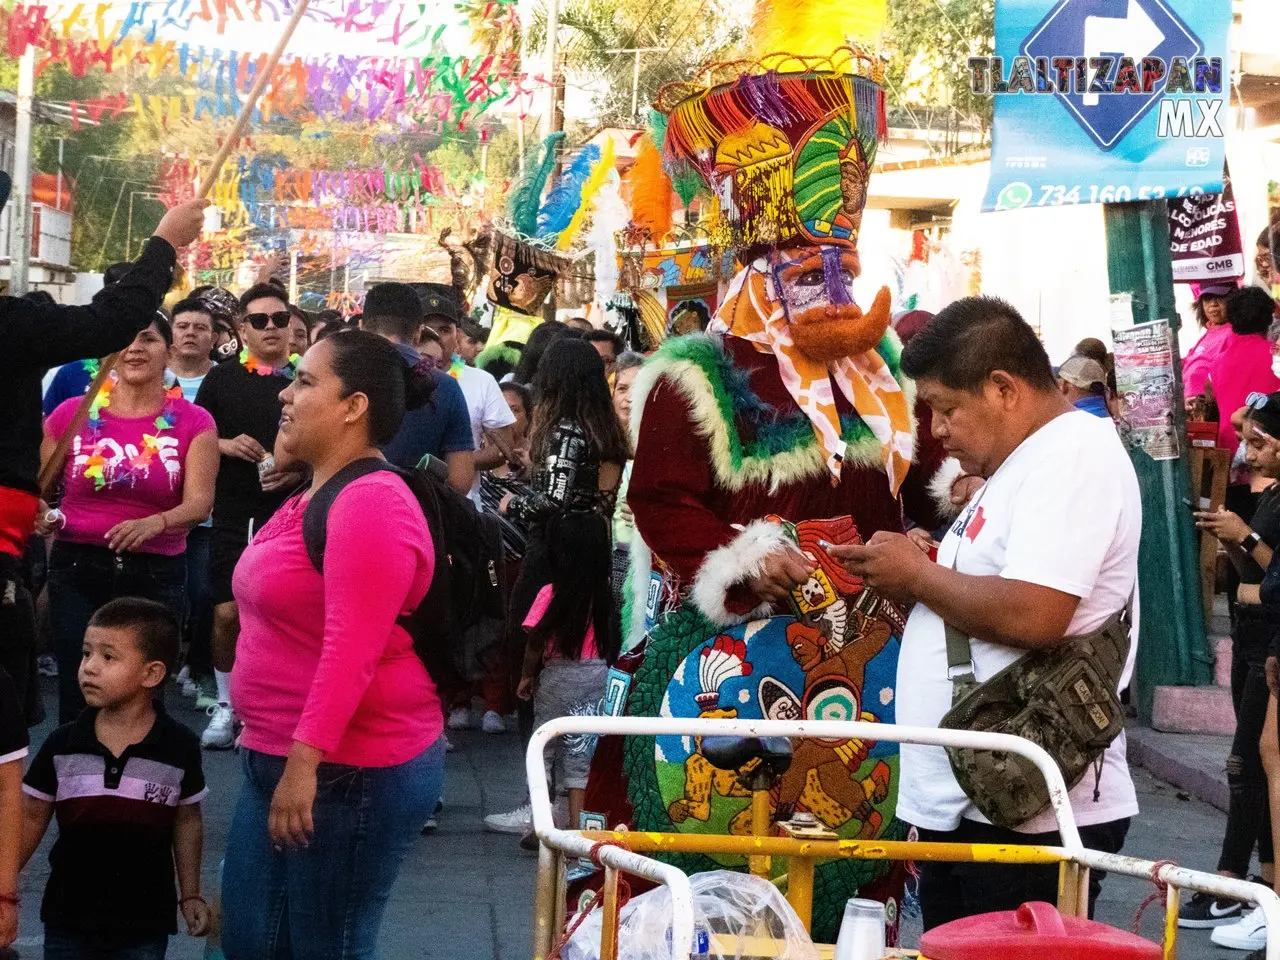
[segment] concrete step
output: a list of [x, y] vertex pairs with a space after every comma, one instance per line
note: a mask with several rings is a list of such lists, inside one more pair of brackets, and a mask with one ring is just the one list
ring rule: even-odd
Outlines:
[[1234, 732], [1235, 720], [1229, 687], [1222, 686], [1189, 687], [1179, 686], [1158, 686], [1155, 690], [1151, 726], [1160, 731], [1174, 733], [1205, 734], [1231, 736]]
[[1231, 737], [1166, 733], [1133, 724], [1128, 727], [1128, 759], [1131, 765], [1143, 767], [1154, 776], [1225, 812], [1229, 803], [1229, 790], [1225, 770], [1226, 759], [1230, 749]]

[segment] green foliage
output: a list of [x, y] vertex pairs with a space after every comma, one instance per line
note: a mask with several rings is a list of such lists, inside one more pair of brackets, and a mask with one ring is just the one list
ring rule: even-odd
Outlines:
[[887, 68], [886, 91], [891, 124], [942, 130], [948, 134], [943, 149], [949, 153], [967, 146], [956, 137], [962, 130], [988, 136], [992, 117], [992, 98], [973, 95], [969, 88], [968, 57], [991, 55], [994, 50], [994, 0], [888, 0], [889, 21], [886, 33], [890, 56]]

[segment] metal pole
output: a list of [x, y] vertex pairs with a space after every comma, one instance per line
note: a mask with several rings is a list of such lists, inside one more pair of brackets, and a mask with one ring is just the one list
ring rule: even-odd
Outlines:
[[32, 223], [31, 188], [31, 151], [35, 56], [33, 47], [29, 44], [19, 60], [16, 112], [15, 151], [12, 190], [12, 211], [9, 249], [10, 267], [10, 295], [21, 296], [28, 292]]
[[130, 199], [127, 217], [126, 244], [124, 259], [126, 261], [130, 261], [131, 241], [134, 205], [134, 201], [138, 191], [130, 191]]
[[65, 139], [59, 136], [58, 141], [58, 165], [56, 177], [56, 195], [55, 208], [61, 210], [63, 171], [63, 158]]
[[290, 303], [296, 303], [298, 296], [298, 249], [290, 249], [289, 295]]
[[557, 64], [558, 56], [558, 34], [559, 0], [548, 0], [546, 48], [545, 54], [547, 75], [549, 83], [548, 108], [543, 118], [542, 128], [544, 139], [560, 127], [556, 126], [557, 103], [560, 92]]
[[631, 114], [633, 118], [638, 117], [638, 88], [640, 73], [640, 56], [641, 50], [637, 48], [634, 54], [633, 85], [633, 89], [631, 109]]

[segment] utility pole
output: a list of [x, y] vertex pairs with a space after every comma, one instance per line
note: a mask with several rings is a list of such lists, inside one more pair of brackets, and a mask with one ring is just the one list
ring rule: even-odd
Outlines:
[[9, 250], [10, 268], [10, 296], [22, 296], [28, 292], [32, 226], [31, 185], [32, 114], [34, 89], [35, 48], [29, 45], [19, 60], [19, 72], [17, 89], [14, 172], [12, 188], [13, 196]]
[[640, 74], [640, 59], [642, 53], [653, 52], [660, 52], [665, 48], [657, 47], [638, 47], [634, 48], [622, 48], [610, 49], [605, 52], [613, 54], [634, 54], [633, 77], [633, 85], [631, 107], [631, 114], [634, 119], [639, 119], [638, 89]]
[[[562, 98], [563, 92], [559, 82], [558, 59], [558, 36], [559, 0], [548, 0], [547, 27], [545, 54], [547, 77], [550, 85], [548, 93], [548, 108], [543, 118], [542, 131], [544, 139], [553, 133], [563, 129]], [[557, 124], [557, 115], [560, 119]]]

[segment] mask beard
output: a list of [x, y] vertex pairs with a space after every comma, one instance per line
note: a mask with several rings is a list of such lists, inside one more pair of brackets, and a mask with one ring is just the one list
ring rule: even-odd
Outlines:
[[855, 304], [815, 306], [789, 316], [790, 333], [798, 350], [815, 362], [827, 363], [862, 354], [876, 347], [884, 336], [889, 326], [891, 317], [891, 296], [888, 287], [882, 287], [868, 311], [864, 312]]

